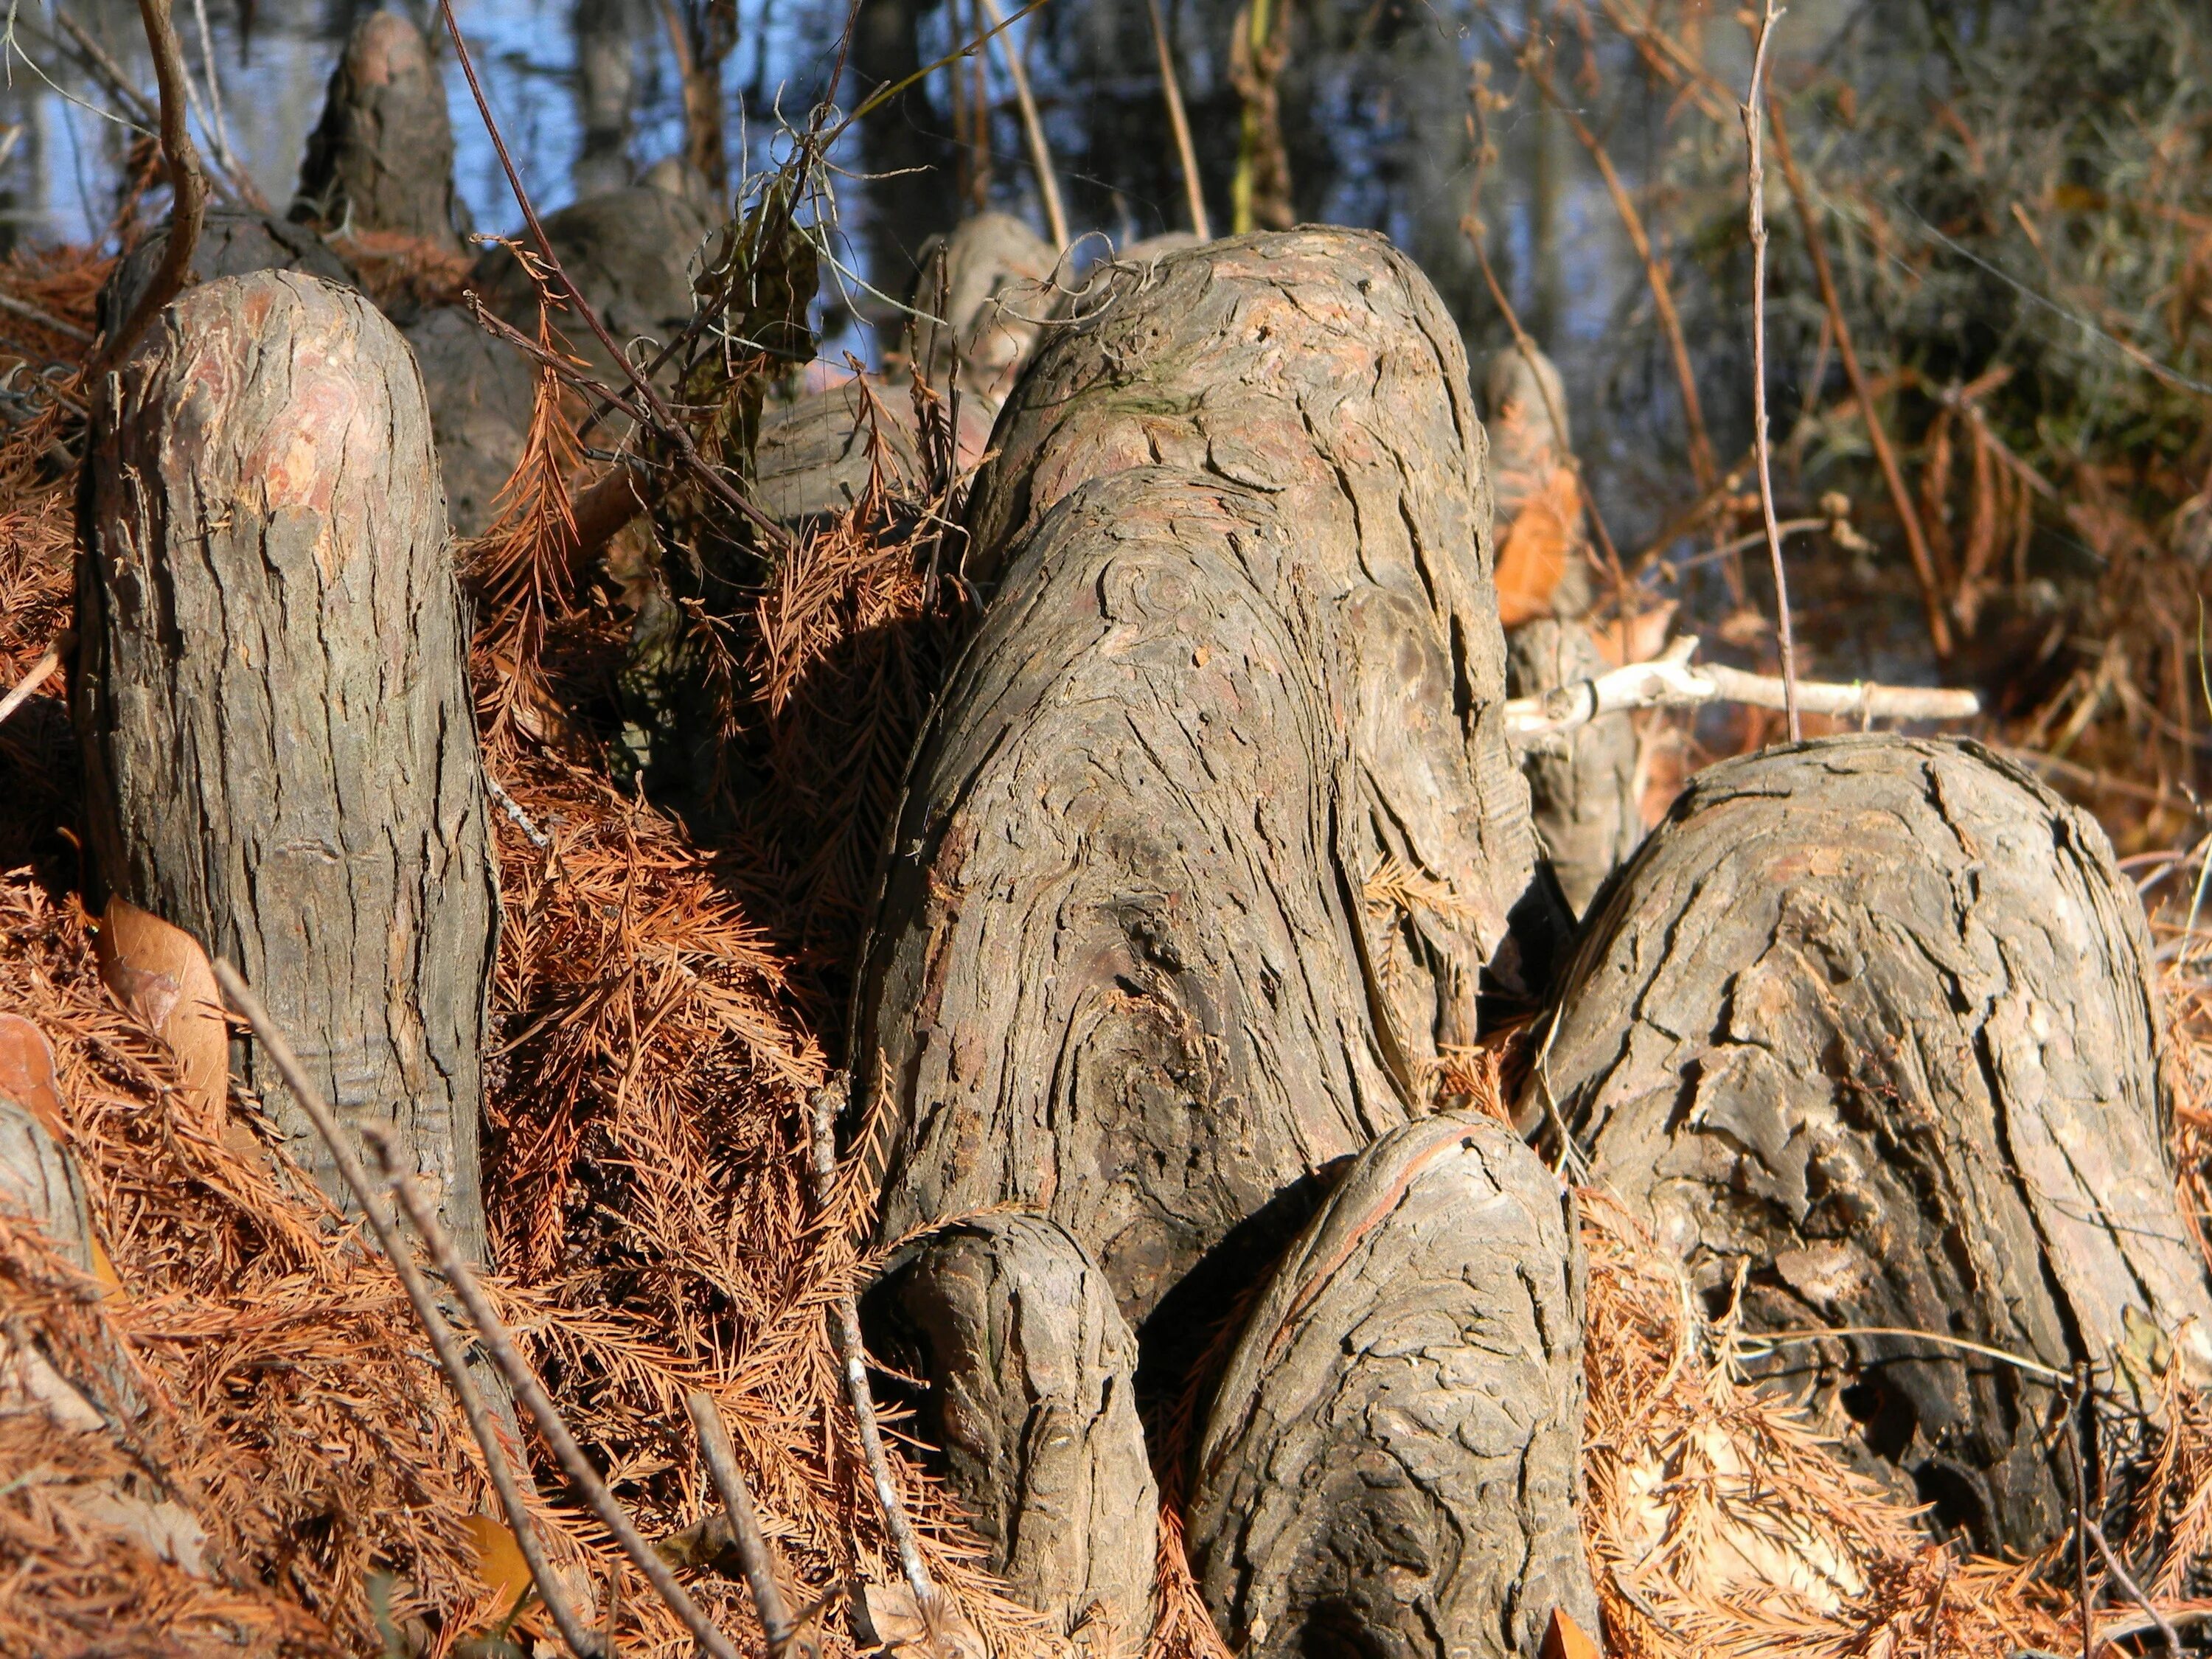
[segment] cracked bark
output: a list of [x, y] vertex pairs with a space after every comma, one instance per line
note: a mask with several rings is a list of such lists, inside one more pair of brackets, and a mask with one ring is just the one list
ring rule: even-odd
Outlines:
[[1595, 1631], [1596, 1604], [1575, 1519], [1583, 1406], [1581, 1322], [1583, 1267], [1570, 1194], [1517, 1138], [1484, 1115], [1441, 1114], [1398, 1129], [1364, 1153], [1280, 1265], [1252, 1315], [1218, 1391], [1195, 1463], [1188, 1534], [1194, 1571], [1231, 1646], [1250, 1659], [1340, 1655], [1374, 1659], [1445, 1659], [1538, 1652], [1555, 1608]]
[[[477, 1158], [482, 1042], [497, 915], [495, 882], [465, 671], [466, 635], [421, 381], [401, 336], [360, 296], [294, 273], [262, 272], [188, 289], [101, 389], [84, 489], [75, 715], [86, 769], [88, 826], [100, 882], [235, 962], [291, 1036], [307, 1067], [346, 1120], [389, 1125], [440, 1191], [445, 1223], [476, 1256], [484, 1244]], [[257, 1048], [234, 1044], [234, 1071], [258, 1091], [297, 1160], [337, 1197], [328, 1155]]]
[[[2212, 1375], [2212, 1288], [2173, 1190], [2161, 1021], [2142, 912], [2100, 829], [2029, 775], [1970, 743], [1850, 736], [1775, 750], [1702, 773], [1594, 915], [1565, 988], [1544, 1075], [1600, 1182], [1612, 1185], [1680, 1252], [1716, 1313], [1743, 1267], [1747, 1331], [1843, 1326], [1922, 1329], [2008, 1350], [2063, 1371], [2086, 1357], [2100, 1387], [2148, 1407], [2163, 1364]], [[2063, 1533], [2071, 1506], [2062, 1436], [2041, 1446], [2053, 1385], [2014, 1367], [1915, 1338], [1854, 1335], [1784, 1349], [1760, 1367], [1771, 1382], [1803, 1398], [1861, 1465], [1933, 1503], [1939, 1522], [1966, 1527], [1980, 1547], [2033, 1551]]]
[[1140, 1650], [1152, 1624], [1158, 1501], [1133, 1395], [1138, 1346], [1099, 1270], [1063, 1230], [1036, 1217], [993, 1216], [964, 1222], [926, 1242], [871, 1295], [870, 1316], [893, 1332], [890, 1357], [913, 1368], [930, 1385], [921, 1419], [988, 1551], [987, 1561], [1024, 1603], [1052, 1614], [1058, 1633], [1075, 1638], [1095, 1659], [1122, 1659]]
[[290, 216], [349, 231], [392, 231], [422, 238], [452, 253], [464, 252], [453, 176], [454, 143], [444, 83], [428, 40], [412, 21], [394, 11], [374, 11], [357, 23], [331, 77], [321, 120], [309, 137]]
[[970, 510], [970, 575], [988, 586], [1025, 530], [1080, 483], [1156, 463], [1212, 476], [1263, 495], [1299, 536], [1299, 555], [1271, 571], [1273, 603], [1328, 642], [1329, 719], [1350, 731], [1358, 789], [1342, 805], [1355, 892], [1375, 877], [1395, 896], [1359, 932], [1382, 996], [1383, 1036], [1410, 1091], [1416, 1091], [1439, 1046], [1473, 1040], [1478, 988], [1540, 994], [1565, 924], [1548, 884], [1535, 884], [1526, 790], [1503, 737], [1505, 656], [1493, 584], [1485, 436], [1473, 410], [1460, 337], [1425, 276], [1379, 234], [1314, 228], [1226, 240], [1119, 268], [1085, 299], [1080, 321], [1049, 329], [994, 434], [1001, 455], [979, 475]]

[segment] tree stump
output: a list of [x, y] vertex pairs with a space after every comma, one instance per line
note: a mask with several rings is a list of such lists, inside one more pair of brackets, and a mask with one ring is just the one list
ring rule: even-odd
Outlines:
[[857, 1006], [853, 1069], [861, 1106], [888, 1109], [892, 1133], [879, 1235], [895, 1240], [947, 1218], [1005, 1206], [1049, 1217], [1103, 1268], [1128, 1323], [1139, 1328], [1171, 1286], [1279, 1194], [1405, 1119], [1409, 1105], [1382, 1063], [1352, 931], [1359, 866], [1338, 842], [1356, 822], [1357, 777], [1323, 689], [1332, 683], [1327, 642], [1280, 616], [1271, 599], [1307, 544], [1261, 495], [1212, 477], [1142, 468], [1085, 485], [1060, 502], [1018, 550], [917, 744]]
[[1382, 1659], [1455, 1659], [1538, 1652], [1554, 1610], [1595, 1631], [1596, 1603], [1575, 1517], [1583, 1413], [1581, 1321], [1583, 1267], [1571, 1197], [1522, 1143], [1494, 1119], [1474, 1112], [1437, 1115], [1399, 1128], [1362, 1155], [1278, 1268], [1251, 1316], [1218, 1389], [1195, 1463], [1188, 1534], [1194, 1571], [1231, 1648], [1254, 1659], [1338, 1654]]
[[[187, 287], [264, 270], [298, 270], [342, 288], [359, 288], [358, 279], [349, 265], [312, 228], [251, 212], [209, 211], [189, 268]], [[101, 330], [111, 333], [128, 318], [157, 273], [167, 248], [168, 227], [165, 224], [150, 230], [115, 267], [101, 291], [96, 309]]]
[[[1539, 842], [1576, 916], [1584, 914], [1604, 881], [1632, 854], [1644, 834], [1637, 777], [1640, 740], [1631, 715], [1616, 713], [1534, 743], [1522, 752], [1522, 769], [1529, 784], [1533, 820]], [[1526, 623], [1508, 635], [1510, 691], [1516, 696], [1531, 696], [1601, 675], [1607, 667], [1583, 624], [1546, 618]]]
[[[386, 1124], [440, 1189], [445, 1220], [472, 1255], [483, 1248], [477, 1155], [482, 1045], [497, 917], [496, 884], [465, 672], [466, 635], [421, 381], [399, 333], [359, 296], [291, 272], [265, 272], [198, 285], [168, 307], [101, 391], [86, 471], [75, 714], [86, 767], [88, 825], [100, 882], [236, 962], [296, 1044], [307, 1068], [347, 1121]], [[336, 1195], [330, 1158], [258, 1049], [235, 1047], [233, 1061], [275, 1118], [295, 1158]]]
[[921, 1419], [988, 1550], [988, 1562], [1024, 1602], [1053, 1615], [1059, 1634], [1082, 1637], [1094, 1659], [1139, 1653], [1152, 1622], [1158, 1501], [1133, 1392], [1139, 1348], [1102, 1273], [1064, 1231], [1034, 1216], [988, 1216], [961, 1223], [927, 1240], [870, 1295], [869, 1320], [891, 1331], [890, 1353], [930, 1384]]
[[[2161, 1022], [2141, 908], [2099, 828], [2027, 774], [1971, 743], [1849, 736], [1778, 749], [1702, 773], [1590, 918], [1526, 1109], [1541, 1114], [1546, 1085], [1593, 1167], [1680, 1255], [1715, 1315], [1735, 1297], [1747, 1333], [1845, 1328], [1849, 1334], [1778, 1348], [1762, 1370], [1802, 1397], [1864, 1468], [1911, 1488], [1983, 1547], [2034, 1551], [2063, 1533], [2073, 1504], [2064, 1435], [2050, 1433], [2059, 1376], [2086, 1360], [2100, 1388], [2150, 1406], [2164, 1365], [2212, 1376], [2212, 1286], [2173, 1188]], [[1996, 1360], [1966, 1343], [2020, 1356], [2039, 1371]]]
[[1432, 288], [1413, 264], [1379, 234], [1316, 228], [1225, 240], [1118, 270], [1079, 324], [1050, 330], [1004, 410], [994, 440], [1002, 453], [979, 477], [970, 506], [970, 576], [988, 586], [1026, 529], [1082, 482], [1153, 464], [1190, 469], [1264, 494], [1299, 535], [1300, 556], [1279, 562], [1275, 605], [1330, 642], [1334, 672], [1318, 684], [1352, 737], [1359, 795], [1344, 807], [1352, 890], [1373, 902], [1358, 937], [1380, 995], [1382, 1036], [1408, 1093], [1417, 1093], [1440, 1048], [1473, 1042], [1480, 988], [1533, 996], [1549, 981], [1550, 953], [1566, 927], [1547, 884], [1535, 884], [1526, 789], [1504, 738], [1504, 651], [1492, 582], [1484, 436], [1472, 409], [1460, 337]]
[[932, 238], [921, 252], [912, 356], [915, 368], [941, 395], [951, 388], [956, 373], [962, 397], [979, 398], [994, 410], [1001, 405], [1036, 345], [1041, 326], [1050, 312], [1059, 256], [1023, 220], [995, 210], [964, 220], [947, 238]]
[[428, 42], [412, 21], [397, 12], [371, 11], [356, 27], [330, 79], [321, 121], [309, 137], [290, 216], [330, 228], [403, 233], [456, 253], [464, 250], [453, 178], [454, 142], [445, 87]]

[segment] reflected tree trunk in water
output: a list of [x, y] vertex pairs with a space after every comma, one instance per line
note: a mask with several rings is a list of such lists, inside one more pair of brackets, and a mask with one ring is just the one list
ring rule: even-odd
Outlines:
[[574, 190], [579, 198], [621, 188], [630, 183], [632, 170], [629, 150], [636, 79], [631, 32], [634, 0], [577, 0], [570, 22], [574, 41], [577, 118], [582, 137], [574, 176]]
[[[889, 295], [909, 292], [921, 246], [927, 236], [948, 228], [956, 217], [951, 144], [925, 83], [917, 83], [886, 103], [860, 123], [863, 166], [880, 181], [868, 191], [866, 234], [876, 285]], [[854, 107], [881, 87], [903, 80], [921, 68], [921, 0], [862, 0], [850, 52], [854, 83], [847, 97]]]

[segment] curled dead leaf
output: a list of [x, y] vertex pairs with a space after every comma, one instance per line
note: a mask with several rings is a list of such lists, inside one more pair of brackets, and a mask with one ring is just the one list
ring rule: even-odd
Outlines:
[[118, 896], [110, 896], [95, 943], [103, 980], [118, 999], [168, 1043], [183, 1073], [188, 1099], [210, 1128], [220, 1133], [228, 1088], [228, 1036], [220, 997], [205, 951], [190, 933]]

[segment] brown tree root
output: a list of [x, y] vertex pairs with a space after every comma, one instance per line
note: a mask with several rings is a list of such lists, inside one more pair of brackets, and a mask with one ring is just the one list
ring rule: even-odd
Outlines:
[[1562, 1116], [1589, 1158], [1593, 1180], [1613, 1188], [1682, 1256], [1711, 1313], [1779, 1336], [1759, 1369], [1802, 1397], [1863, 1468], [1912, 1488], [1984, 1547], [2035, 1550], [2063, 1533], [2074, 1502], [2063, 1433], [2051, 1432], [2062, 1382], [2081, 1358], [2102, 1391], [2148, 1407], [2167, 1364], [2202, 1376], [2212, 1358], [2212, 1286], [2173, 1190], [2160, 1012], [2149, 981], [2144, 919], [2098, 827], [2026, 774], [1974, 744], [1877, 736], [1813, 741], [1716, 767], [1697, 779], [1592, 917], [1523, 1108]]

